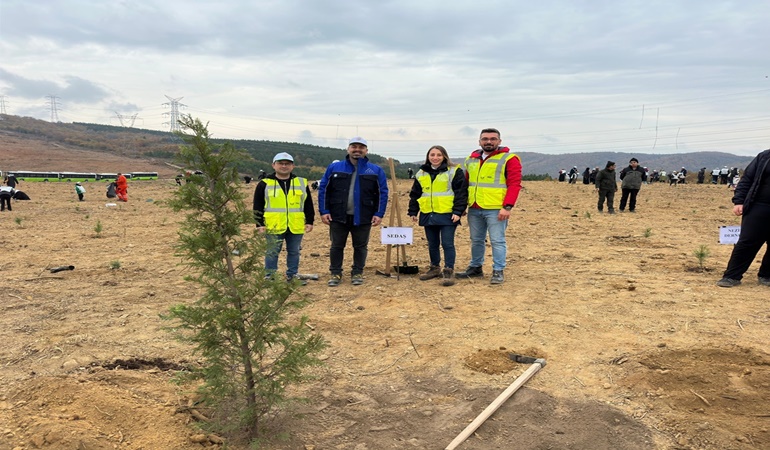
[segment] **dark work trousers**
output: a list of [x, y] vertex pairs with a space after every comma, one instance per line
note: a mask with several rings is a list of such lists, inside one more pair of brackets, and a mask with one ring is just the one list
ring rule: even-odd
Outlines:
[[[749, 268], [762, 246], [770, 241], [770, 208], [770, 204], [752, 203], [747, 214], [742, 217], [740, 237], [734, 247], [723, 277], [732, 279], [741, 280], [744, 274]], [[770, 278], [770, 251], [766, 248], [758, 273], [758, 277]]]
[[425, 232], [428, 243], [429, 256], [431, 266], [440, 266], [441, 259], [440, 246], [444, 251], [444, 268], [454, 269], [456, 257], [456, 250], [454, 244], [454, 238], [456, 229], [456, 225], [443, 225], [441, 226], [425, 226]]
[[11, 196], [10, 194], [8, 195], [0, 195], [0, 210], [5, 210], [7, 205], [8, 211], [12, 211], [11, 202]]
[[635, 211], [636, 204], [636, 200], [639, 189], [622, 188], [622, 193], [619, 207], [620, 211], [624, 211], [626, 207], [627, 202], [630, 196], [630, 201], [628, 202], [629, 210], [631, 212]]
[[351, 275], [362, 274], [364, 269], [368, 252], [368, 245], [371, 228], [371, 223], [364, 224], [357, 226], [353, 226], [353, 216], [348, 215], [345, 223], [332, 221], [330, 224], [330, 237], [331, 241], [330, 256], [330, 265], [329, 269], [331, 274], [342, 274], [342, 267], [344, 255], [344, 251], [347, 241], [348, 235], [352, 237], [353, 255], [353, 262]]
[[609, 212], [614, 212], [614, 199], [615, 191], [609, 190], [602, 190], [600, 189], [598, 194], [599, 194], [597, 207], [600, 212], [603, 211], [603, 206], [606, 198], [608, 209]]

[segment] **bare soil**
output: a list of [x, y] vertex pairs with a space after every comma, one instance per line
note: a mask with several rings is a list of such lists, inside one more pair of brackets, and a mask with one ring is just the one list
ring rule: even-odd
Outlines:
[[[770, 356], [766, 352], [770, 330], [770, 288], [756, 284], [757, 262], [738, 288], [715, 288], [732, 247], [717, 244], [719, 226], [739, 223], [731, 214], [728, 189], [714, 185], [643, 186], [636, 214], [599, 215], [591, 186], [551, 182], [527, 182], [508, 229], [508, 266], [503, 286], [489, 286], [489, 250], [484, 279], [461, 280], [453, 287], [441, 287], [438, 280], [422, 282], [412, 275], [387, 278], [374, 273], [384, 268], [385, 250], [374, 230], [364, 286], [352, 286], [347, 275], [339, 288], [327, 288], [328, 233], [321, 221], [303, 242], [301, 272], [322, 275], [299, 290], [313, 300], [305, 311], [312, 327], [330, 343], [315, 381], [291, 390], [310, 402], [285, 410], [272, 422], [263, 449], [442, 449], [530, 365], [510, 362], [509, 352], [545, 358], [547, 364], [464, 443], [460, 449], [770, 449]], [[0, 213], [0, 249], [5, 256], [0, 264], [0, 449], [193, 449], [223, 446], [219, 437], [202, 433], [196, 426], [201, 417], [188, 388], [170, 383], [175, 370], [198, 363], [188, 347], [171, 339], [158, 316], [174, 304], [194, 301], [198, 289], [182, 279], [187, 274], [172, 250], [181, 218], [159, 204], [176, 190], [171, 169], [148, 162], [81, 153], [20, 143], [2, 147], [4, 169], [110, 171], [159, 170], [166, 179], [129, 184], [130, 201], [109, 207], [101, 184], [87, 184], [86, 202], [78, 202], [71, 183], [22, 183], [21, 187], [33, 200], [13, 203], [13, 212]], [[426, 270], [429, 258], [421, 229], [415, 229], [416, 242], [406, 250], [410, 263]], [[469, 258], [468, 230], [464, 224], [457, 232], [458, 268], [463, 269]], [[706, 244], [710, 252], [702, 268], [692, 252]], [[405, 218], [407, 180], [397, 185]], [[75, 269], [52, 273], [49, 268], [73, 264]], [[231, 441], [228, 448], [247, 448]]]

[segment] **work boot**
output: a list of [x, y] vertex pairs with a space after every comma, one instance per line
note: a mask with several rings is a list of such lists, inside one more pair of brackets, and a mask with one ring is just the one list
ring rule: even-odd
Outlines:
[[441, 276], [441, 270], [439, 266], [435, 266], [431, 265], [428, 271], [420, 276], [419, 279], [422, 281], [424, 281], [436, 278], [440, 276]]
[[504, 281], [504, 277], [503, 272], [504, 271], [501, 270], [497, 271], [493, 271], [493, 273], [490, 279], [490, 284], [502, 284]]
[[444, 268], [442, 272], [442, 285], [445, 286], [452, 286], [455, 284], [454, 275], [454, 270], [450, 268]]
[[758, 277], [758, 281], [760, 285], [769, 286], [770, 286], [770, 277]]
[[479, 277], [483, 277], [483, 270], [481, 266], [476, 267], [472, 266], [468, 266], [464, 272], [459, 272], [455, 274], [457, 278], [466, 278]]

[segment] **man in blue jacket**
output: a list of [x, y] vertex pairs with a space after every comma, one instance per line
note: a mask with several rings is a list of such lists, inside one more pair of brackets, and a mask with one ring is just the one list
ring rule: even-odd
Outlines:
[[344, 253], [348, 235], [352, 236], [353, 262], [351, 273], [351, 284], [356, 285], [364, 284], [363, 273], [368, 252], [368, 244], [371, 228], [380, 224], [386, 209], [388, 198], [387, 179], [383, 170], [370, 162], [366, 156], [368, 152], [368, 142], [360, 137], [354, 137], [349, 142], [346, 159], [340, 161], [336, 161], [329, 165], [319, 184], [318, 193], [319, 212], [323, 223], [329, 225], [331, 242], [330, 255], [330, 269], [331, 277], [328, 286], [338, 286], [341, 282]]

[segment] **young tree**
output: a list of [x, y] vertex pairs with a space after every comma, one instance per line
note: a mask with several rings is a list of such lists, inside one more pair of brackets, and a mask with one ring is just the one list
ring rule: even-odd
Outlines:
[[180, 228], [177, 252], [194, 274], [186, 277], [203, 288], [203, 295], [193, 303], [173, 306], [164, 318], [174, 321], [171, 329], [178, 338], [193, 344], [195, 353], [202, 357], [203, 364], [188, 375], [203, 382], [199, 390], [206, 404], [211, 406], [220, 432], [231, 433], [245, 431], [249, 439], [259, 438], [268, 415], [287, 400], [285, 390], [289, 385], [306, 379], [305, 369], [321, 363], [317, 356], [326, 344], [320, 336], [310, 333], [305, 315], [296, 319], [295, 314], [309, 302], [295, 291], [296, 284], [286, 282], [280, 277], [266, 277], [263, 262], [267, 242], [254, 226], [253, 213], [244, 203], [245, 194], [238, 189], [236, 164], [245, 157], [229, 143], [215, 147], [211, 143], [207, 126], [189, 116], [184, 116], [179, 123], [193, 134], [181, 134], [187, 145], [181, 149], [181, 160], [187, 168], [199, 171], [186, 185], [180, 186], [168, 204], [176, 211], [186, 211], [186, 218]]

